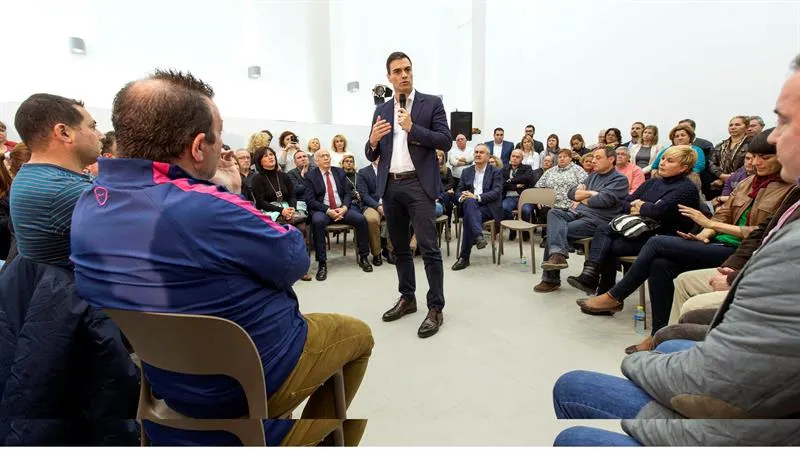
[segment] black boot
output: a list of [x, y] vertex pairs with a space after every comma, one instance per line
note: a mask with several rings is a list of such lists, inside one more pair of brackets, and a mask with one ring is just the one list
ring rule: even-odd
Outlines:
[[570, 285], [584, 292], [588, 295], [595, 295], [599, 280], [598, 264], [591, 261], [586, 261], [584, 265], [582, 273], [578, 277], [570, 276], [567, 280]]

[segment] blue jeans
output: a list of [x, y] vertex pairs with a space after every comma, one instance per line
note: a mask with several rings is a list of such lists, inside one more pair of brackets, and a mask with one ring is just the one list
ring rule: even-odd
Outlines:
[[634, 419], [643, 407], [653, 400], [648, 394], [628, 379], [590, 371], [577, 370], [569, 372], [561, 376], [555, 384], [553, 391], [553, 400], [557, 419]]
[[518, 204], [519, 196], [514, 196], [510, 197], [507, 197], [502, 200], [503, 219], [508, 220], [513, 218], [513, 211], [517, 209]]
[[590, 427], [576, 426], [567, 429], [561, 432], [555, 439], [554, 446], [559, 447], [614, 447], [618, 446], [623, 447], [641, 446], [641, 444], [633, 438], [628, 435]]
[[691, 241], [675, 236], [662, 236], [652, 236], [641, 249], [635, 262], [620, 281], [607, 292], [615, 299], [621, 301], [634, 293], [643, 282], [648, 281], [651, 301], [653, 326], [651, 331], [653, 335], [660, 329], [667, 325], [674, 295], [674, 279], [680, 274], [687, 271], [720, 266], [737, 248], [714, 243], [706, 244], [696, 241]]
[[435, 209], [436, 217], [437, 217], [441, 216], [444, 212], [444, 207], [438, 200], [435, 204]]
[[[543, 260], [548, 260], [551, 254], [558, 253], [568, 257], [569, 253], [569, 241], [592, 237], [597, 229], [602, 226], [607, 224], [607, 221], [595, 219], [587, 217], [579, 217], [575, 212], [553, 208], [549, 211], [547, 216], [548, 244], [545, 249]], [[542, 277], [542, 281], [555, 284], [560, 284], [560, 271], [556, 270], [544, 270]]]
[[663, 342], [657, 346], [655, 350], [662, 353], [674, 353], [690, 349], [696, 346], [698, 342], [689, 340], [681, 339], [674, 339]]

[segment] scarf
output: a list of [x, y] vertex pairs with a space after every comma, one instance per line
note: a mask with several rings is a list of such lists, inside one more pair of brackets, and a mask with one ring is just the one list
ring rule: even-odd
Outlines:
[[779, 173], [766, 176], [760, 176], [756, 175], [753, 180], [750, 193], [747, 195], [751, 198], [755, 200], [757, 196], [761, 189], [765, 188], [768, 184], [776, 180], [780, 176]]

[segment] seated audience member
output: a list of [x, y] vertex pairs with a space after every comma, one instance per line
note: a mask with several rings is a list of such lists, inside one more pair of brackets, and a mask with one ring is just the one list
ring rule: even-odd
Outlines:
[[605, 136], [605, 145], [610, 147], [614, 149], [621, 145], [621, 131], [617, 128], [607, 128]]
[[[658, 172], [658, 177], [651, 178], [633, 193], [629, 194], [622, 203], [622, 213], [651, 219], [659, 226], [654, 231], [645, 233], [634, 239], [625, 237], [613, 231], [610, 226], [602, 226], [594, 234], [582, 273], [578, 277], [568, 276], [568, 284], [589, 294], [604, 293], [614, 285], [619, 256], [636, 256], [648, 239], [655, 234], [664, 235], [676, 235], [676, 231], [689, 232], [693, 230], [695, 222], [679, 213], [678, 205], [685, 205], [695, 208], [699, 208], [699, 197], [697, 189], [693, 182], [687, 178], [696, 160], [696, 153], [688, 146], [675, 146], [667, 151], [661, 161]], [[606, 312], [589, 309], [593, 313]]]
[[496, 168], [501, 169], [504, 167], [503, 162], [501, 158], [497, 156], [490, 156], [489, 159], [489, 164]]
[[305, 197], [305, 184], [304, 180], [309, 170], [311, 169], [308, 155], [304, 152], [296, 152], [294, 158], [295, 168], [287, 172], [287, 176], [293, 185], [296, 196], [299, 201], [303, 201]]
[[299, 140], [296, 134], [292, 131], [286, 130], [280, 134], [278, 142], [279, 144], [279, 149], [275, 152], [278, 159], [279, 170], [288, 171], [294, 168], [294, 154], [301, 151], [299, 145]]
[[4, 122], [0, 121], [0, 154], [4, 154], [9, 152], [14, 149], [17, 143], [7, 140], [7, 127]]
[[[123, 159], [102, 159], [100, 174], [91, 192], [85, 192], [77, 205], [72, 236], [77, 291], [80, 296], [96, 307], [141, 311], [211, 315], [234, 321], [250, 335], [263, 362], [270, 418], [282, 417], [309, 397], [302, 418], [332, 418], [332, 388], [322, 383], [342, 368], [348, 406], [356, 394], [365, 373], [373, 343], [370, 327], [355, 318], [333, 314], [301, 314], [292, 286], [307, 270], [310, 264], [301, 233], [291, 226], [281, 226], [238, 197], [240, 178], [230, 151], [221, 152], [222, 121], [209, 86], [188, 74], [160, 70], [146, 79], [129, 83], [114, 97], [112, 120]], [[162, 370], [145, 364], [143, 368], [155, 395], [177, 412], [195, 418], [238, 418], [247, 414], [247, 401], [237, 383], [228, 377], [185, 375]], [[275, 424], [265, 429], [269, 446], [279, 444], [290, 430]], [[364, 429], [344, 431], [347, 445], [356, 445]], [[149, 434], [161, 428], [161, 436], [173, 436], [177, 432], [150, 424], [144, 426]], [[194, 445], [201, 445], [208, 435], [202, 433]]]
[[[538, 188], [546, 188], [553, 189], [555, 193], [555, 201], [553, 207], [558, 209], [567, 210], [572, 207], [573, 202], [568, 196], [569, 190], [584, 182], [587, 176], [586, 172], [580, 167], [571, 161], [571, 151], [563, 150], [558, 154], [557, 161], [557, 166], [545, 170], [535, 185]], [[549, 164], [545, 161], [544, 168]]]
[[467, 147], [467, 140], [464, 134], [460, 134], [456, 136], [456, 145], [449, 151], [448, 160], [449, 163], [452, 168], [452, 176], [453, 176], [455, 185], [457, 185], [462, 173], [465, 168], [473, 164], [474, 159], [472, 147]]
[[351, 152], [347, 151], [347, 140], [344, 135], [336, 134], [332, 140], [331, 150], [329, 153], [332, 167], [341, 167], [341, 163], [345, 155], [349, 155], [353, 156]]
[[290, 224], [295, 226], [305, 237], [306, 229], [307, 213], [297, 209], [297, 198], [293, 184], [285, 173], [280, 170], [275, 152], [270, 148], [256, 150], [254, 157], [256, 164], [256, 174], [252, 179], [252, 194], [255, 201], [255, 207], [268, 215], [277, 223], [283, 225]]
[[597, 148], [600, 147], [606, 146], [606, 134], [607, 130], [605, 129], [601, 129], [598, 134], [598, 138], [597, 142], [588, 146], [588, 150], [592, 151]]
[[752, 152], [745, 152], [744, 165], [735, 172], [726, 180], [720, 196], [713, 198], [712, 203], [715, 208], [721, 206], [728, 198], [733, 189], [743, 180], [754, 174], [753, 157], [754, 159]]
[[591, 174], [594, 170], [594, 158], [592, 154], [585, 154], [581, 159], [580, 164], [583, 169], [587, 174]]
[[[534, 138], [535, 131], [535, 127], [530, 124], [525, 127], [523, 137], [527, 136], [527, 137], [531, 138], [533, 147], [533, 151], [539, 155], [544, 149], [544, 145], [539, 141]], [[515, 149], [523, 149], [521, 141], [516, 144]]]
[[750, 148], [755, 157], [756, 174], [740, 183], [723, 206], [716, 211], [711, 220], [695, 209], [679, 205], [680, 212], [704, 229], [698, 234], [677, 232], [678, 236], [655, 236], [648, 240], [639, 253], [635, 262], [622, 279], [603, 295], [591, 298], [580, 304], [582, 311], [589, 313], [602, 311], [609, 312], [621, 310], [623, 300], [633, 293], [646, 280], [649, 287], [653, 324], [650, 336], [637, 345], [628, 347], [625, 352], [651, 350], [653, 346], [652, 335], [667, 324], [674, 292], [673, 280], [681, 273], [692, 270], [717, 267], [733, 254], [743, 239], [778, 208], [793, 186], [780, 178], [781, 164], [777, 159], [775, 146], [768, 144], [766, 133], [756, 138]]
[[571, 150], [576, 153], [581, 157], [589, 153], [592, 153], [590, 149], [586, 148], [585, 142], [581, 134], [576, 134], [571, 137], [570, 142]]
[[507, 161], [509, 161], [511, 152], [514, 148], [514, 143], [509, 141], [504, 141], [504, 129], [499, 127], [494, 129], [493, 134], [494, 139], [485, 143], [489, 152], [489, 163], [492, 164], [492, 157], [494, 156], [499, 157], [501, 161], [499, 167], [503, 167]]
[[362, 200], [361, 204], [362, 212], [367, 222], [370, 250], [373, 257], [373, 265], [378, 266], [382, 265], [382, 256], [386, 259], [389, 264], [395, 264], [395, 258], [391, 251], [391, 246], [388, 239], [382, 231], [382, 220], [385, 214], [381, 197], [377, 193], [377, 173], [380, 156], [375, 161], [368, 166], [359, 170], [357, 180], [357, 189]]
[[630, 162], [630, 151], [628, 147], [620, 146], [615, 150], [616, 156], [616, 170], [627, 178], [629, 183], [629, 194], [634, 192], [644, 183], [645, 179], [643, 171], [637, 166]]
[[558, 136], [555, 134], [550, 134], [547, 139], [545, 148], [543, 152], [539, 154], [540, 160], [540, 167], [543, 160], [547, 155], [551, 155], [553, 158], [557, 158], [560, 151], [561, 151]]
[[[683, 145], [691, 145], [693, 149], [697, 154], [698, 159], [693, 169], [693, 172], [700, 173], [704, 171], [706, 166], [706, 161], [703, 150], [699, 147], [691, 143], [695, 141], [694, 131], [689, 125], [678, 125], [671, 130], [669, 134], [669, 138], [672, 143], [672, 146]], [[658, 169], [659, 163], [664, 153], [669, 146], [667, 146], [659, 152], [651, 166], [651, 171], [655, 171]]]
[[637, 121], [632, 124], [630, 132], [631, 139], [627, 142], [621, 144], [619, 145], [624, 146], [630, 148], [637, 145], [641, 145], [642, 134], [645, 127], [645, 123]]
[[474, 165], [464, 170], [456, 194], [457, 201], [461, 204], [460, 208], [463, 216], [463, 226], [461, 248], [458, 260], [452, 267], [453, 271], [462, 270], [470, 265], [471, 246], [475, 245], [479, 249], [486, 248], [487, 242], [483, 235], [483, 222], [489, 220], [494, 220], [499, 223], [502, 218], [502, 199], [503, 177], [502, 169], [495, 167], [488, 163], [489, 158], [488, 147], [484, 144], [479, 144], [474, 150]]
[[711, 161], [709, 163], [709, 171], [716, 179], [711, 184], [712, 192], [719, 191], [724, 187], [724, 183], [731, 175], [743, 165], [744, 156], [748, 148], [749, 139], [746, 133], [747, 129], [748, 118], [744, 116], [735, 116], [729, 122], [728, 127], [729, 137], [717, 145], [712, 153]]
[[349, 154], [342, 158], [341, 167], [344, 171], [346, 179], [349, 185], [349, 187], [353, 195], [352, 206], [354, 209], [361, 210], [361, 200], [359, 192], [357, 190], [357, 169], [354, 156]]
[[534, 150], [534, 142], [532, 137], [526, 135], [522, 137], [520, 144], [520, 148], [519, 148], [522, 152], [522, 164], [529, 165], [534, 171], [540, 168], [542, 163], [540, 154]]
[[[307, 147], [307, 161], [309, 165], [309, 169], [312, 169], [316, 167], [314, 160], [314, 156], [315, 152], [321, 148], [321, 144], [319, 138], [314, 137], [308, 140]], [[297, 158], [295, 158], [295, 163], [297, 162]], [[297, 153], [302, 153], [301, 151]]]
[[765, 121], [759, 116], [756, 115], [748, 117], [748, 124], [746, 134], [748, 138], [752, 138], [759, 134], [764, 130], [765, 126]]
[[96, 122], [84, 107], [82, 102], [50, 94], [34, 94], [22, 103], [16, 113], [15, 126], [21, 137], [31, 150], [31, 160], [20, 168], [14, 179], [14, 185], [10, 197], [10, 213], [13, 225], [19, 254], [36, 262], [70, 266], [70, 231], [74, 206], [81, 194], [91, 188], [90, 178], [82, 173], [83, 169], [97, 161], [100, 153], [103, 135], [96, 127]]
[[[574, 371], [561, 376], [554, 386], [553, 401], [558, 419], [623, 419], [622, 426], [628, 436], [584, 427], [565, 430], [555, 441], [559, 445], [729, 446], [746, 444], [762, 446], [799, 444], [797, 418], [800, 414], [800, 336], [795, 325], [800, 317], [800, 288], [795, 275], [800, 272], [800, 224], [800, 203], [796, 202], [784, 210], [762, 244], [736, 278], [702, 342], [692, 345], [672, 341], [662, 344], [656, 352], [639, 352], [624, 358], [621, 369], [625, 378], [585, 371]], [[800, 95], [800, 77], [797, 66], [800, 62], [798, 56], [792, 75], [784, 85], [776, 107], [780, 124], [769, 137], [782, 161], [781, 176], [786, 183], [796, 183], [800, 178], [800, 140], [798, 99]]]
[[332, 223], [345, 224], [355, 227], [358, 251], [358, 264], [364, 272], [372, 272], [373, 268], [368, 259], [369, 253], [369, 243], [367, 223], [363, 215], [356, 210], [350, 209], [352, 202], [353, 194], [342, 168], [332, 166], [329, 151], [322, 149], [314, 153], [317, 167], [307, 174], [305, 180], [306, 185], [305, 198], [309, 213], [311, 214], [312, 234], [318, 266], [316, 277], [317, 281], [324, 281], [327, 277], [327, 266], [326, 227]]
[[[265, 148], [270, 147], [273, 137], [272, 133], [268, 130], [262, 130], [251, 135], [251, 136], [248, 142], [247, 150], [253, 155], [258, 148]], [[252, 168], [255, 170], [255, 167]]]
[[251, 154], [245, 149], [239, 149], [234, 152], [235, 158], [238, 163], [241, 180], [241, 188], [242, 196], [248, 201], [255, 203], [255, 199], [252, 192], [252, 181], [258, 172], [257, 170], [251, 170], [252, 163]]
[[[521, 193], [525, 190], [531, 188], [535, 185], [534, 173], [531, 167], [522, 163], [523, 154], [522, 150], [514, 150], [511, 155], [509, 166], [503, 168], [503, 194], [502, 199], [503, 219], [511, 219], [514, 211], [518, 208], [518, 203]], [[512, 230], [509, 235], [509, 239], [514, 240], [517, 234]], [[532, 205], [528, 205], [526, 209], [530, 217], [532, 210]]]
[[8, 256], [11, 245], [11, 237], [12, 237], [10, 225], [9, 196], [12, 178], [5, 164], [6, 155], [0, 152], [0, 261], [4, 262]]
[[[556, 291], [560, 286], [560, 270], [568, 267], [567, 260], [569, 249], [569, 242], [578, 239], [592, 237], [599, 228], [607, 225], [610, 220], [622, 211], [622, 201], [627, 195], [627, 179], [614, 170], [615, 154], [611, 147], [596, 149], [593, 153], [595, 160], [595, 172], [589, 175], [583, 183], [571, 188], [568, 193], [568, 198], [574, 202], [567, 210], [554, 208], [550, 210], [547, 217], [548, 243], [545, 249], [542, 280], [533, 290], [542, 293]], [[566, 155], [568, 150], [561, 154]]]
[[447, 159], [444, 151], [436, 149], [440, 171], [441, 186], [442, 188], [440, 195], [436, 200], [435, 208], [437, 217], [441, 215], [446, 215], [448, 219], [447, 227], [445, 228], [446, 238], [448, 241], [450, 238], [450, 221], [452, 214], [455, 188], [457, 187], [455, 180], [449, 167], [447, 167]]
[[630, 156], [634, 159], [633, 163], [642, 170], [645, 175], [649, 174], [652, 169], [652, 165], [655, 161], [658, 154], [662, 148], [658, 145], [658, 127], [654, 125], [648, 125], [643, 129], [641, 143], [630, 147]]

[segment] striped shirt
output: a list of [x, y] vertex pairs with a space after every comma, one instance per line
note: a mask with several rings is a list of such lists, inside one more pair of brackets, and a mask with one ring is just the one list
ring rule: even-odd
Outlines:
[[17, 243], [19, 254], [38, 262], [62, 265], [70, 265], [70, 236], [72, 216], [75, 205], [82, 193], [91, 187], [90, 177], [50, 164], [26, 163], [20, 170], [14, 179], [10, 195], [10, 212]]

